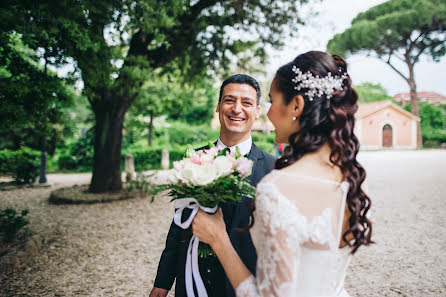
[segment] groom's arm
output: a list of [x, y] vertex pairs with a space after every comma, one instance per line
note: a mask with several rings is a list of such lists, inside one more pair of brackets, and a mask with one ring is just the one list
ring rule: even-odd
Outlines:
[[159, 262], [156, 279], [155, 280], [154, 287], [161, 288], [166, 290], [170, 290], [172, 286], [176, 276], [176, 272], [178, 257], [178, 247], [180, 238], [180, 234], [182, 229], [177, 226], [173, 221], [172, 223], [167, 236], [165, 248], [163, 251]]

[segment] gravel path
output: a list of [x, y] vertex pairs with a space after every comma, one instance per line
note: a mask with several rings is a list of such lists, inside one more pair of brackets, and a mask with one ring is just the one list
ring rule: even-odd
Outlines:
[[[11, 206], [18, 209], [29, 208], [30, 227], [45, 238], [41, 253], [23, 265], [13, 275], [1, 276], [0, 296], [148, 296], [154, 280], [157, 266], [174, 208], [164, 199], [158, 199], [151, 205], [149, 199], [138, 199], [93, 205], [49, 205], [47, 199], [51, 191], [58, 187], [89, 182], [90, 174], [52, 174], [47, 177], [52, 188], [22, 189], [0, 192], [0, 208]], [[413, 151], [361, 152], [360, 159], [368, 172], [367, 182], [373, 202], [374, 240], [378, 243], [368, 248], [361, 248], [355, 256], [350, 267], [346, 281], [346, 287], [352, 296], [446, 296], [446, 209], [441, 200], [446, 197], [446, 150], [424, 151]]]

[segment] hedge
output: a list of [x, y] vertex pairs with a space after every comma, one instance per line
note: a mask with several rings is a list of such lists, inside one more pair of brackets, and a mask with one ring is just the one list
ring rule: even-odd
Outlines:
[[19, 150], [14, 151], [6, 149], [0, 151], [0, 174], [11, 175], [16, 182], [25, 184], [28, 183], [32, 183], [36, 180], [39, 175], [40, 165], [40, 152], [26, 147], [24, 147]]
[[440, 147], [442, 143], [446, 143], [446, 131], [442, 130], [434, 129], [422, 129], [423, 146], [426, 148], [435, 148]]
[[[153, 169], [161, 169], [161, 158], [163, 147], [147, 147], [149, 148], [139, 149], [123, 150], [121, 154], [121, 167], [124, 171], [125, 157], [128, 153], [132, 154], [134, 158], [135, 170], [137, 171], [141, 171]], [[58, 161], [59, 170], [78, 171], [92, 171], [93, 156], [83, 156], [81, 159], [76, 156], [65, 153], [60, 155]], [[169, 149], [169, 156], [171, 167], [173, 161], [177, 161], [183, 158], [186, 148], [181, 148]]]
[[[161, 169], [161, 162], [162, 150], [165, 149], [160, 147], [154, 148], [148, 148], [141, 150], [131, 150], [127, 152], [132, 154], [134, 158], [135, 170], [138, 171], [142, 171], [152, 169]], [[181, 160], [184, 156], [185, 148], [179, 148], [175, 149], [169, 149], [169, 158], [171, 166], [173, 161]], [[126, 153], [123, 153], [122, 158], [123, 163], [123, 167]]]

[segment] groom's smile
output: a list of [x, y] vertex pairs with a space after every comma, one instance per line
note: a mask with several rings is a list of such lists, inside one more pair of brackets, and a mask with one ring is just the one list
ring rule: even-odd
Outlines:
[[219, 112], [219, 118], [221, 126], [221, 136], [227, 140], [232, 139], [244, 140], [248, 138], [255, 120], [259, 117], [259, 108], [257, 104], [257, 92], [251, 85], [242, 83], [230, 83], [224, 87], [221, 98], [216, 111]]
[[245, 119], [237, 117], [228, 116], [229, 120], [239, 122], [246, 120]]

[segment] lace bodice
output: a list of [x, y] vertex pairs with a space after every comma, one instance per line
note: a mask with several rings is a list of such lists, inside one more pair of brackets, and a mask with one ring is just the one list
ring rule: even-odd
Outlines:
[[300, 176], [273, 169], [257, 186], [255, 221], [251, 234], [258, 254], [257, 271], [257, 278], [251, 276], [240, 284], [236, 290], [237, 297], [280, 296], [319, 297], [348, 296], [343, 287], [345, 274], [350, 258], [348, 248], [339, 249], [348, 183], [342, 183], [306, 176]]

